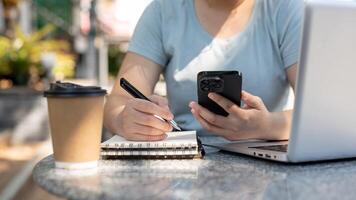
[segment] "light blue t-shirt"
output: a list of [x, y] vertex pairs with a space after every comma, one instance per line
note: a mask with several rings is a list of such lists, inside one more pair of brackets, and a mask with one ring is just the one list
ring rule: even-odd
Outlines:
[[176, 121], [184, 128], [202, 131], [201, 127], [192, 115], [188, 106], [189, 102], [197, 99], [197, 74], [201, 71], [226, 70], [237, 70], [243, 73], [243, 89], [262, 98], [269, 111], [280, 111], [287, 109], [288, 99], [290, 88], [286, 73], [286, 69], [298, 61], [303, 5], [303, 0], [257, 0], [249, 22], [243, 32], [227, 39], [214, 39], [201, 25], [196, 15], [194, 0], [154, 0], [146, 9], [138, 23], [131, 41], [128, 51], [138, 54], [162, 66], [162, 72], [165, 78], [167, 86], [167, 96]]

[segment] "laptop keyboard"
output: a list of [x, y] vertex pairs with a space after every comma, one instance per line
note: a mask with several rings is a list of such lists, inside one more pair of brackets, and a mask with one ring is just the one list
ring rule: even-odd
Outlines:
[[283, 152], [287, 152], [288, 144], [283, 144], [285, 145], [275, 145], [269, 146], [265, 146], [249, 147], [251, 148], [255, 148], [265, 150], [269, 150]]

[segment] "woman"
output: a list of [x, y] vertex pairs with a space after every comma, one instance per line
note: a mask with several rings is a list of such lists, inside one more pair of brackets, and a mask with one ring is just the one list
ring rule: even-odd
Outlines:
[[[287, 105], [290, 87], [294, 89], [296, 76], [303, 0], [156, 0], [149, 5], [142, 16], [135, 30], [128, 52], [118, 75], [118, 79], [124, 77], [130, 81], [155, 103], [133, 98], [121, 89], [117, 81], [105, 106], [105, 125], [109, 130], [130, 140], [161, 140], [166, 137], [165, 132], [172, 130], [171, 126], [152, 115], [158, 115], [168, 120], [174, 119], [182, 128], [197, 130], [199, 134], [214, 134], [230, 140], [236, 140], [252, 138], [261, 139], [288, 139], [292, 111]], [[208, 96], [220, 105], [230, 114], [226, 117], [215, 115], [196, 103], [196, 75], [201, 71], [213, 71], [215, 70], [237, 70], [243, 73], [243, 85], [242, 100], [245, 104], [241, 108], [219, 95], [212, 93]], [[168, 101], [162, 97], [152, 95], [154, 87], [158, 80], [161, 73], [166, 77]]]

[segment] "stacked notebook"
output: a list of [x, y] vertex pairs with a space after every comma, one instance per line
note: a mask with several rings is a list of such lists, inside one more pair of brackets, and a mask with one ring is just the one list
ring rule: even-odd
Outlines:
[[203, 150], [200, 142], [197, 136], [195, 131], [184, 131], [180, 132], [171, 132], [167, 133], [168, 137], [164, 140], [151, 142], [147, 141], [129, 141], [120, 136], [116, 135], [110, 139], [101, 144], [101, 156], [105, 158], [151, 158], [184, 159], [201, 158], [203, 155]]

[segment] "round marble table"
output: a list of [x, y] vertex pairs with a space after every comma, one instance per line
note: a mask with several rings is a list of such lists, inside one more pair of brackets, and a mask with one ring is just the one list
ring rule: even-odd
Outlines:
[[290, 165], [261, 160], [238, 155], [214, 151], [208, 151], [206, 157], [200, 160], [100, 160], [98, 170], [72, 171], [54, 168], [54, 161], [52, 156], [45, 158], [36, 165], [33, 174], [34, 181], [46, 190], [56, 195], [70, 199], [201, 199], [311, 199], [356, 199], [356, 160], [307, 164]]

